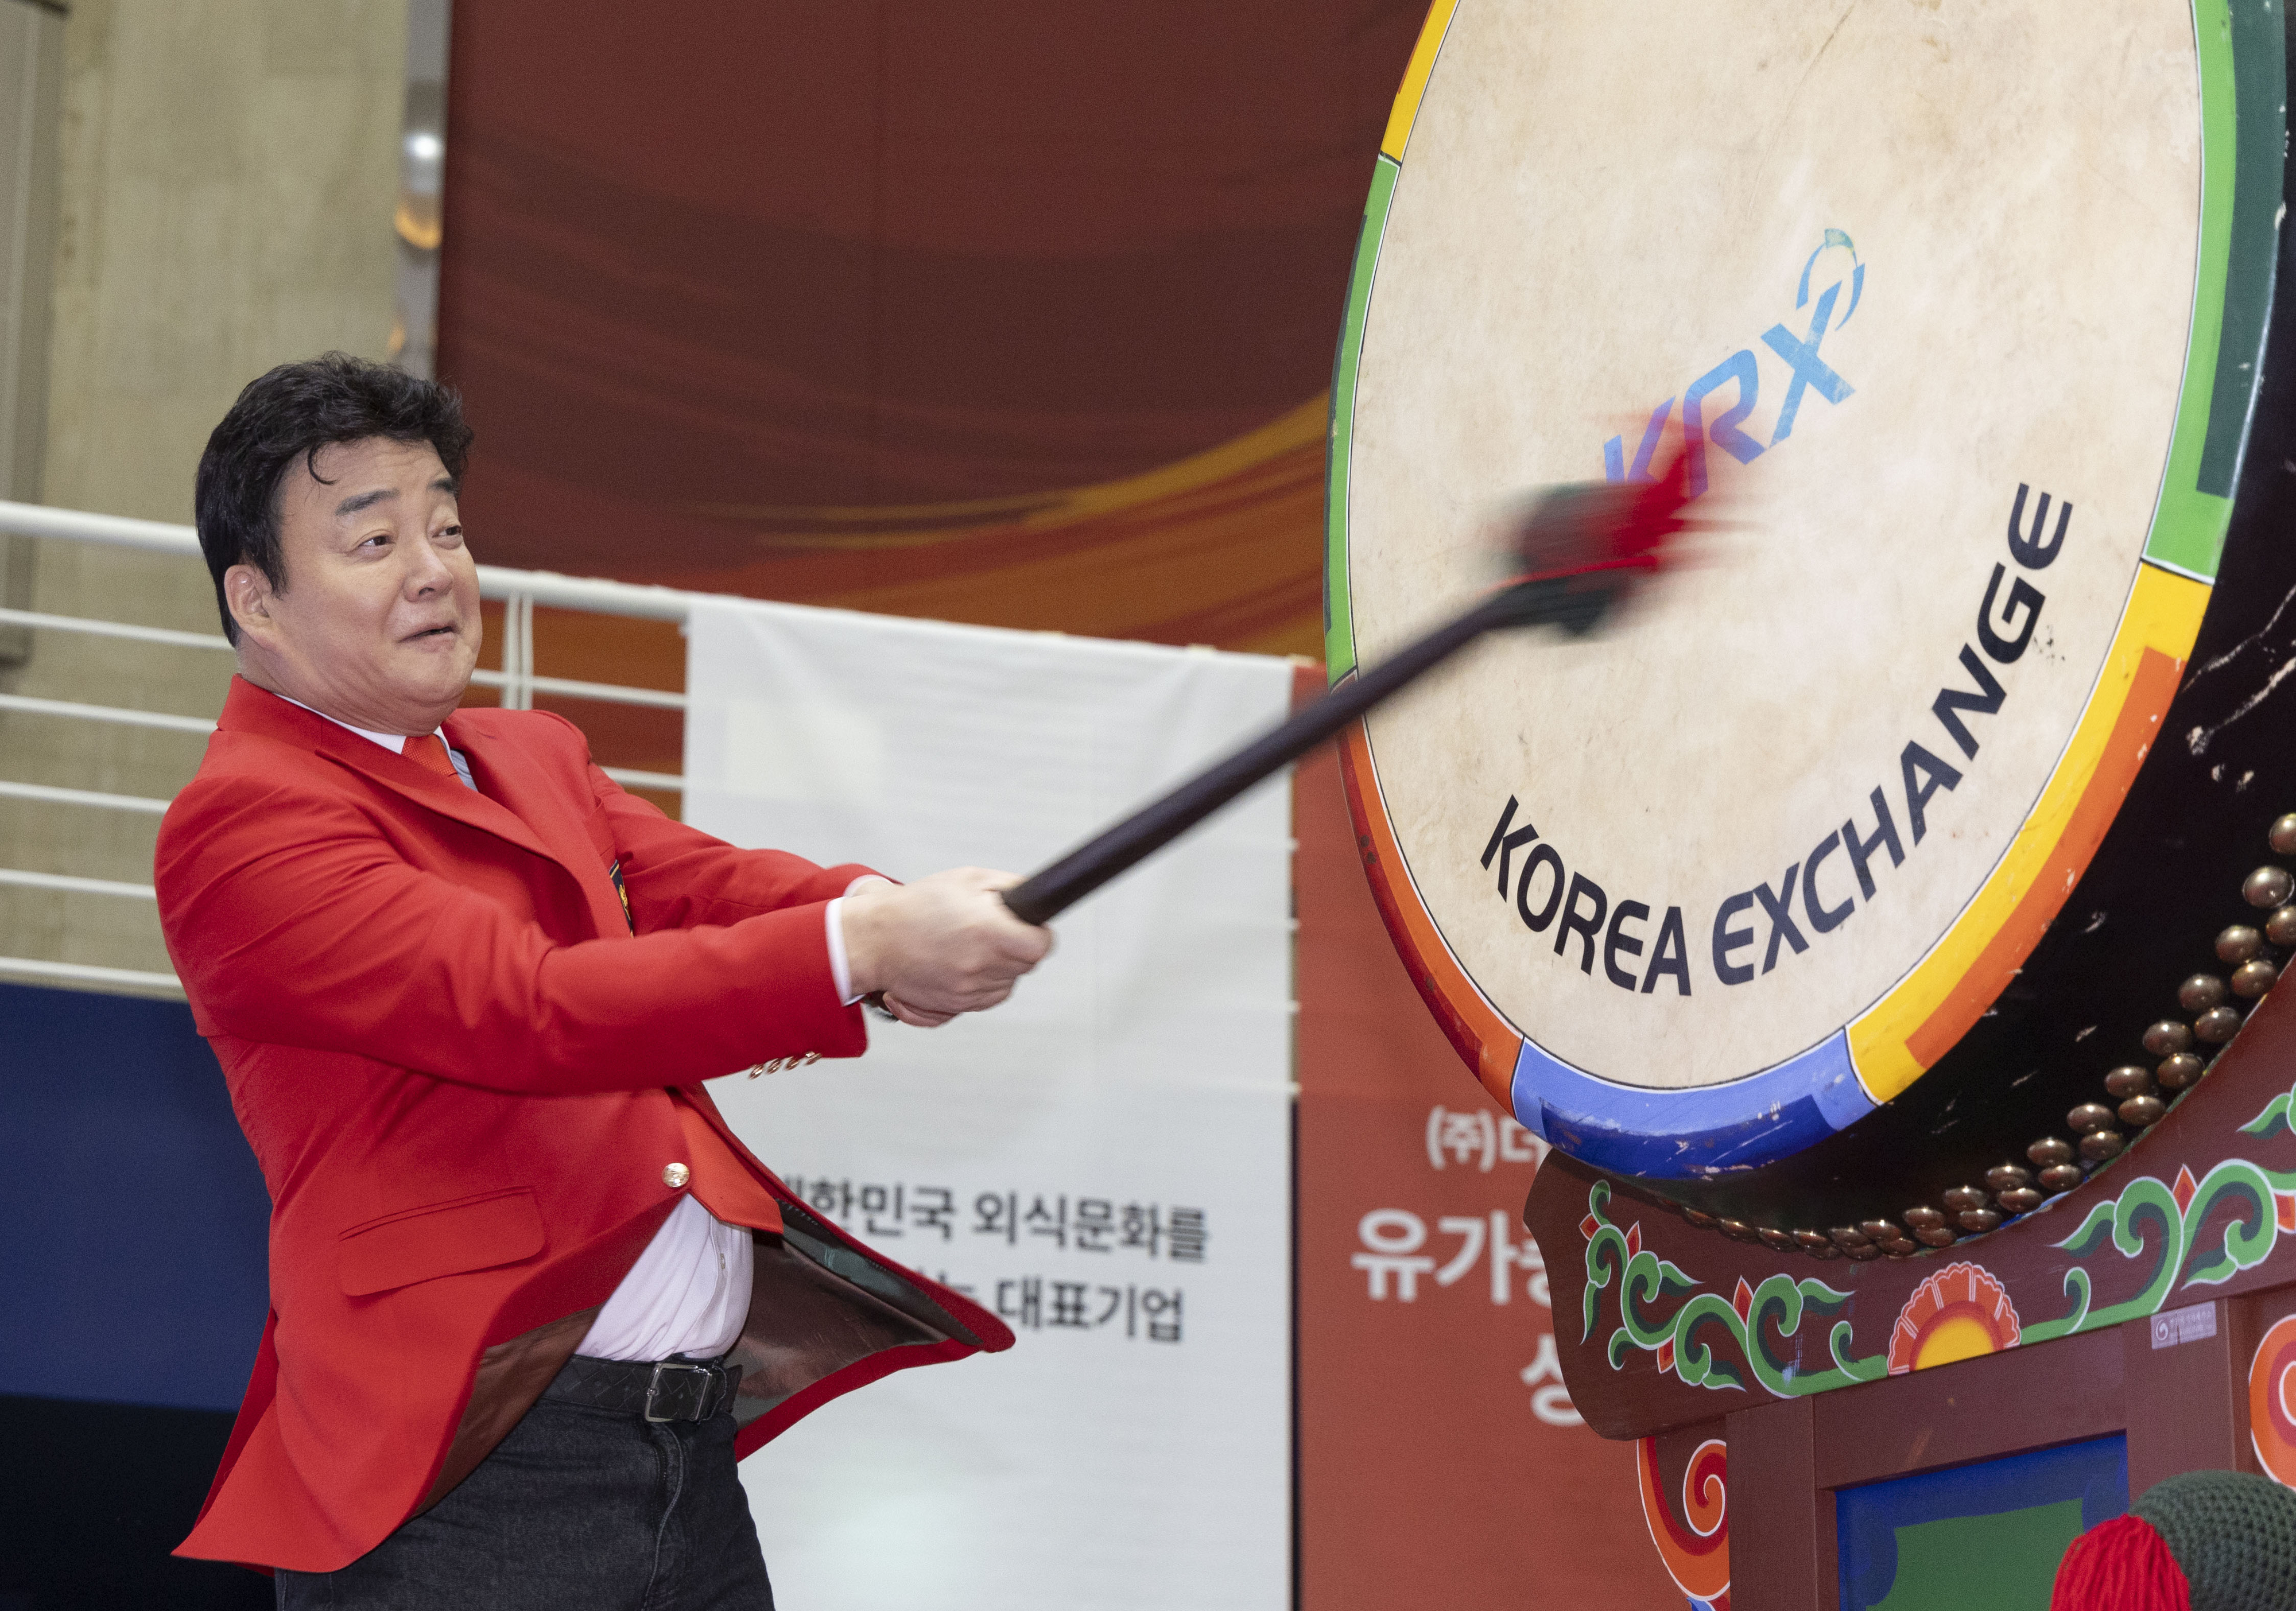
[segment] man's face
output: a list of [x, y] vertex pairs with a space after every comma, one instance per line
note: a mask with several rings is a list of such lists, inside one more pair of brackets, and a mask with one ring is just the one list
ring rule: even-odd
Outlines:
[[359, 728], [405, 734], [430, 732], [456, 706], [475, 666], [482, 635], [475, 562], [464, 544], [452, 479], [431, 446], [376, 438], [328, 446], [317, 454], [318, 479], [299, 457], [283, 478], [278, 496], [284, 589], [273, 590], [256, 567], [238, 565], [226, 574], [226, 594], [242, 634], [241, 667], [251, 681]]

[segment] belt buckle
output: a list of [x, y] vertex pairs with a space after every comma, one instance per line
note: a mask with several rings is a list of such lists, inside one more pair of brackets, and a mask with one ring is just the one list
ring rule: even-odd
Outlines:
[[[643, 1417], [647, 1422], [660, 1423], [685, 1419], [701, 1419], [709, 1407], [709, 1387], [716, 1373], [714, 1366], [677, 1361], [662, 1361], [653, 1364]], [[703, 1378], [701, 1387], [701, 1400], [689, 1415], [656, 1412], [665, 1387], [664, 1373], [672, 1371], [694, 1373]]]

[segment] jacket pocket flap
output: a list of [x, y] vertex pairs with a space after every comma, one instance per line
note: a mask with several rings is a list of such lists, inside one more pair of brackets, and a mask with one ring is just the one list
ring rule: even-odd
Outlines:
[[365, 1296], [425, 1280], [519, 1262], [542, 1250], [545, 1239], [538, 1212], [529, 1190], [521, 1188], [406, 1211], [344, 1232], [338, 1251], [340, 1288], [348, 1296]]

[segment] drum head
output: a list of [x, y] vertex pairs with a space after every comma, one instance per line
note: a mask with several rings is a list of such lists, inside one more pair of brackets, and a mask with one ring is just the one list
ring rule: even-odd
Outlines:
[[[1542, 483], [1644, 478], [1681, 448], [1714, 528], [1610, 631], [1581, 641], [1522, 634], [1488, 640], [1373, 717], [1349, 747], [1350, 777], [1392, 927], [1461, 1048], [1525, 1124], [1594, 1163], [1648, 1177], [1686, 1177], [1764, 1164], [1809, 1145], [1907, 1090], [1978, 1022], [2062, 912], [2155, 740], [2210, 600], [2244, 440], [2273, 271], [2281, 108], [2238, 93], [2234, 41], [2180, 1], [1956, 0], [1848, 10], [1757, 3], [1641, 8], [1580, 0], [1438, 4], [1388, 135], [1358, 254], [1335, 388], [1327, 650], [1335, 678], [1378, 660], [1489, 585], [1493, 519]], [[2270, 149], [2264, 167], [2234, 229], [2237, 166]]]

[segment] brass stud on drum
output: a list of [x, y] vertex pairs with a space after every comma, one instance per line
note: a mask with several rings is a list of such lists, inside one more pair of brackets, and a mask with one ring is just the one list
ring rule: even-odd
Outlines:
[[2033, 1142], [2027, 1149], [2027, 1156], [2033, 1165], [2044, 1170], [2070, 1163], [2074, 1155], [2072, 1145], [2061, 1138], [2046, 1137]]
[[1718, 1227], [1725, 1235], [1738, 1240], [1751, 1242], [1759, 1239], [1753, 1227], [1743, 1222], [1734, 1218], [1725, 1217], [1719, 1221]]
[[1997, 1228], [2001, 1223], [2002, 1215], [1989, 1207], [1964, 1211], [1956, 1217], [1964, 1231], [1975, 1234], [1980, 1234]]
[[1905, 1224], [1918, 1235], [1924, 1231], [1933, 1231], [1942, 1228], [1945, 1223], [1945, 1214], [1936, 1207], [1924, 1205], [1909, 1208], [1900, 1216]]
[[2030, 1172], [2021, 1165], [2012, 1164], [2003, 1164], [1989, 1169], [1984, 1176], [1984, 1183], [1988, 1190], [2000, 1194], [2026, 1187], [2031, 1178]]
[[2137, 1095], [2121, 1102], [2117, 1110], [2120, 1122], [2134, 1128], [2144, 1128], [2158, 1121], [2165, 1113], [2165, 1105], [2156, 1097], [2149, 1095]]
[[1845, 1250], [1870, 1245], [1874, 1239], [1865, 1231], [1854, 1226], [1841, 1226], [1833, 1229], [1827, 1233], [1834, 1244]]
[[2125, 1147], [2124, 1138], [2115, 1130], [2097, 1130], [2083, 1135], [2079, 1146], [2080, 1156], [2093, 1164], [2103, 1164], [2119, 1156]]
[[2156, 1057], [2166, 1057], [2188, 1051], [2193, 1043], [2193, 1030], [2187, 1024], [2175, 1020], [2162, 1020], [2151, 1026], [2144, 1034], [2143, 1043], [2147, 1051]]
[[2069, 1111], [2066, 1123], [2076, 1133], [2083, 1135], [2112, 1128], [2114, 1123], [2114, 1116], [2112, 1109], [2099, 1103], [2082, 1103]]
[[1825, 1233], [1813, 1230], [1797, 1230], [1792, 1233], [1793, 1240], [1806, 1251], [1829, 1255], [1836, 1251]]
[[2234, 970], [2230, 981], [2233, 993], [2245, 999], [2255, 1000], [2267, 993], [2276, 980], [2277, 969], [2273, 963], [2259, 958], [2246, 961]]
[[2067, 1162], [2054, 1165], [2044, 1170], [2038, 1177], [2039, 1182], [2043, 1189], [2053, 1193], [2069, 1190], [2079, 1185], [2085, 1177], [2079, 1165]]
[[1776, 1250], [1784, 1251], [1795, 1250], [1797, 1244], [1792, 1235], [1784, 1230], [1773, 1227], [1760, 1227], [1758, 1231], [1759, 1238], [1765, 1244]]
[[2197, 1082], [2205, 1068], [2198, 1056], [2186, 1052], [2165, 1059], [2154, 1071], [2161, 1088], [2173, 1092], [2184, 1090]]
[[2292, 894], [2296, 894], [2296, 880], [2284, 868], [2268, 864], [2257, 868], [2243, 883], [2243, 895], [2249, 904], [2259, 908], [2280, 907], [2289, 902]]
[[1942, 1200], [1949, 1212], [1958, 1214], [1965, 1214], [1969, 1212], [1984, 1208], [1988, 1205], [1986, 1193], [1974, 1187], [1964, 1185], [1948, 1190], [1942, 1194]]
[[2151, 1095], [2155, 1087], [2154, 1073], [2140, 1065], [2128, 1065], [2110, 1070], [2104, 1077], [2104, 1084], [2109, 1093], [2117, 1100]]
[[2296, 813], [2284, 814], [2275, 821], [2268, 830], [2267, 837], [2268, 845], [2275, 854], [2284, 855], [2296, 855]]
[[2274, 945], [2284, 947], [2296, 946], [2296, 906], [2283, 906], [2272, 913], [2267, 920], [2265, 925], [2265, 937]]
[[2213, 975], [2194, 974], [2185, 980], [2178, 989], [2178, 1003], [2185, 1012], [2199, 1015], [2220, 1005], [2226, 999], [2227, 990], [2224, 980]]
[[1890, 1221], [1876, 1219], [1861, 1222], [1857, 1229], [1875, 1247], [1892, 1257], [1907, 1256], [1917, 1251], [1917, 1247], [1907, 1236], [1903, 1227]]
[[2263, 944], [2264, 937], [2259, 929], [2250, 926], [2235, 924], [2221, 930], [2215, 941], [2215, 952], [2219, 960], [2229, 966], [2235, 966], [2254, 958]]
[[1841, 1248], [1842, 1255], [1855, 1262], [1867, 1262], [1882, 1255], [1883, 1249], [1869, 1243]]
[[1957, 1239], [1954, 1231], [1941, 1227], [1919, 1230], [1915, 1232], [1915, 1239], [1923, 1245], [1931, 1247], [1945, 1247], [1952, 1245]]
[[2241, 1019], [2237, 1010], [2228, 1006], [2218, 1006], [2201, 1015], [2194, 1023], [2194, 1034], [2203, 1043], [2220, 1045], [2231, 1040], [2240, 1028]]
[[2023, 1186], [2003, 1190], [1998, 1194], [1997, 1200], [2000, 1207], [2010, 1214], [2020, 1214], [2029, 1213], [2040, 1206], [2045, 1199], [2044, 1193], [2030, 1186]]

